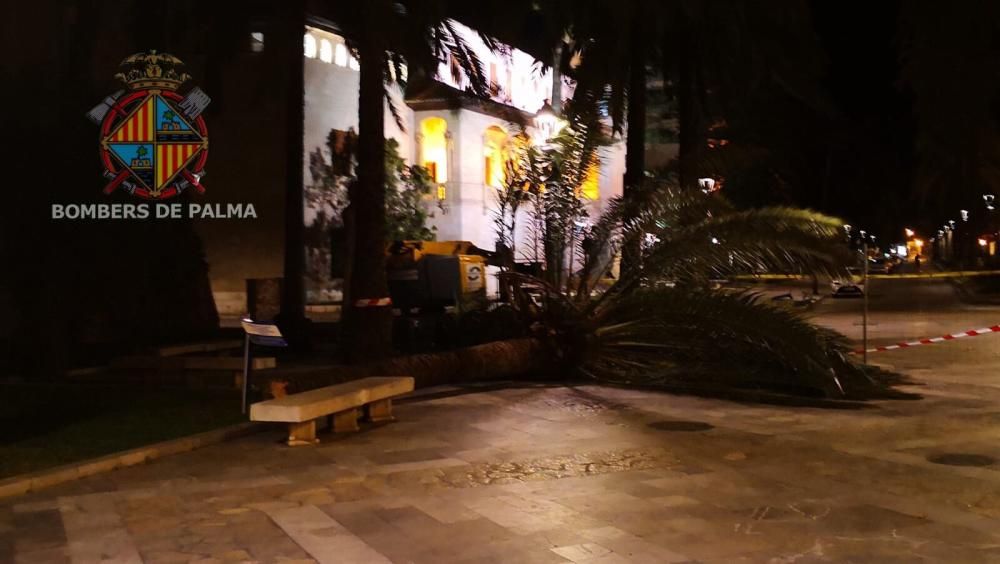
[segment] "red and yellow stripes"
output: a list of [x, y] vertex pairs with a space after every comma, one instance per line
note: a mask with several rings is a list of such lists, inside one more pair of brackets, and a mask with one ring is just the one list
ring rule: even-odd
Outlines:
[[156, 188], [160, 189], [172, 179], [176, 172], [185, 166], [192, 157], [196, 154], [200, 147], [199, 143], [173, 143], [169, 144], [160, 144], [156, 146], [156, 156], [155, 160], [156, 164], [155, 179]]
[[149, 96], [129, 118], [119, 126], [117, 130], [111, 136], [111, 141], [122, 142], [144, 142], [153, 141], [155, 137], [155, 97]]

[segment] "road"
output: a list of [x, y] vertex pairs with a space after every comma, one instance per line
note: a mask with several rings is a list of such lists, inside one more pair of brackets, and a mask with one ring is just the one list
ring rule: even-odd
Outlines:
[[[827, 409], [751, 404], [590, 385], [431, 389], [397, 406], [397, 422], [345, 436], [324, 438], [317, 447], [287, 448], [280, 443], [281, 432], [268, 432], [0, 501], [0, 562], [210, 562], [241, 561], [478, 563], [482, 562], [611, 564], [627, 562], [781, 563], [832, 562], [1000, 562], [1000, 333], [873, 355], [872, 359], [911, 376], [906, 390], [922, 394], [919, 400], [878, 401], [859, 409]], [[872, 288], [872, 339], [885, 343], [1000, 323], [1000, 308], [964, 306], [944, 281], [885, 281]], [[858, 338], [859, 301], [824, 300], [813, 312], [816, 321]]]
[[[964, 304], [953, 286], [945, 280], [898, 279], [869, 280], [869, 321], [868, 334], [870, 347], [960, 332], [1000, 324], [1000, 307]], [[860, 343], [862, 336], [862, 298], [835, 298], [829, 297], [815, 306], [811, 314], [816, 322], [834, 329]], [[930, 346], [944, 346], [942, 353], [952, 355], [955, 361], [961, 361], [968, 342], [956, 342]], [[904, 357], [908, 351], [898, 351], [872, 356], [872, 360], [893, 359], [897, 360]], [[982, 356], [977, 351], [977, 361], [989, 363], [989, 355]], [[977, 338], [995, 341], [1000, 335], [985, 335]]]

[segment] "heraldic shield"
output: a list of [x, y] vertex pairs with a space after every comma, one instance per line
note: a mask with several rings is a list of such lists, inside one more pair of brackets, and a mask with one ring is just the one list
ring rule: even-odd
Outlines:
[[152, 52], [131, 55], [121, 63], [121, 72], [115, 76], [128, 84], [129, 92], [120, 91], [108, 97], [88, 114], [91, 120], [101, 125], [100, 153], [105, 175], [110, 181], [103, 191], [109, 194], [121, 187], [130, 194], [144, 199], [163, 200], [176, 196], [189, 187], [202, 194], [206, 188], [201, 184], [208, 152], [208, 131], [201, 113], [211, 100], [197, 86], [183, 96], [176, 91], [190, 76], [181, 72], [182, 62], [171, 55]]

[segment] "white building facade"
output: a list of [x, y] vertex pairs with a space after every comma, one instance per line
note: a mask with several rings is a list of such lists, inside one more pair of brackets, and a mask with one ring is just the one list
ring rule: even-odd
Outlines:
[[[483, 249], [494, 250], [496, 238], [494, 215], [497, 190], [501, 189], [503, 165], [502, 147], [508, 139], [521, 132], [521, 123], [526, 123], [529, 136], [537, 134], [531, 124], [535, 115], [552, 96], [553, 83], [550, 70], [540, 71], [542, 66], [529, 54], [513, 48], [504, 54], [491, 52], [473, 30], [455, 22], [456, 29], [462, 30], [468, 45], [480, 58], [491, 85], [489, 100], [475, 99], [464, 91], [467, 79], [451, 70], [450, 61], [442, 61], [431, 87], [406, 99], [401, 91], [390, 92], [390, 98], [404, 126], [400, 129], [390, 111], [386, 111], [385, 134], [399, 143], [400, 154], [408, 163], [426, 166], [439, 188], [426, 203], [433, 215], [429, 222], [436, 230], [437, 239], [468, 241]], [[358, 129], [359, 64], [350, 54], [343, 39], [334, 29], [308, 27], [304, 40], [305, 74], [305, 182], [310, 183], [308, 154], [324, 146], [331, 130]], [[597, 216], [609, 200], [622, 194], [624, 166], [624, 144], [616, 143], [603, 149], [594, 184], [584, 195], [591, 218]], [[563, 80], [561, 96], [564, 100], [572, 94], [571, 82]], [[306, 216], [307, 225], [316, 212], [307, 206]], [[336, 297], [310, 297], [311, 301], [322, 301]]]

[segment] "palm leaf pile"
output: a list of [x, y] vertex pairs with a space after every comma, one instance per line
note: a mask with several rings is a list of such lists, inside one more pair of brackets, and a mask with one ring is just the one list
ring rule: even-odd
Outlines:
[[[581, 247], [567, 251], [582, 255], [584, 265], [567, 277], [534, 276], [506, 271], [501, 276], [515, 307], [536, 335], [546, 340], [555, 356], [578, 373], [600, 381], [692, 389], [730, 388], [753, 389], [829, 398], [865, 398], [894, 395], [878, 371], [852, 361], [845, 337], [809, 322], [799, 313], [775, 306], [747, 291], [711, 289], [711, 279], [753, 272], [790, 272], [834, 275], [843, 271], [850, 255], [842, 240], [842, 221], [813, 211], [781, 207], [738, 210], [718, 195], [683, 189], [671, 178], [649, 182], [640, 202], [616, 199], [596, 221]], [[638, 238], [642, 241], [642, 266], [612, 277], [614, 261], [623, 245]]]

